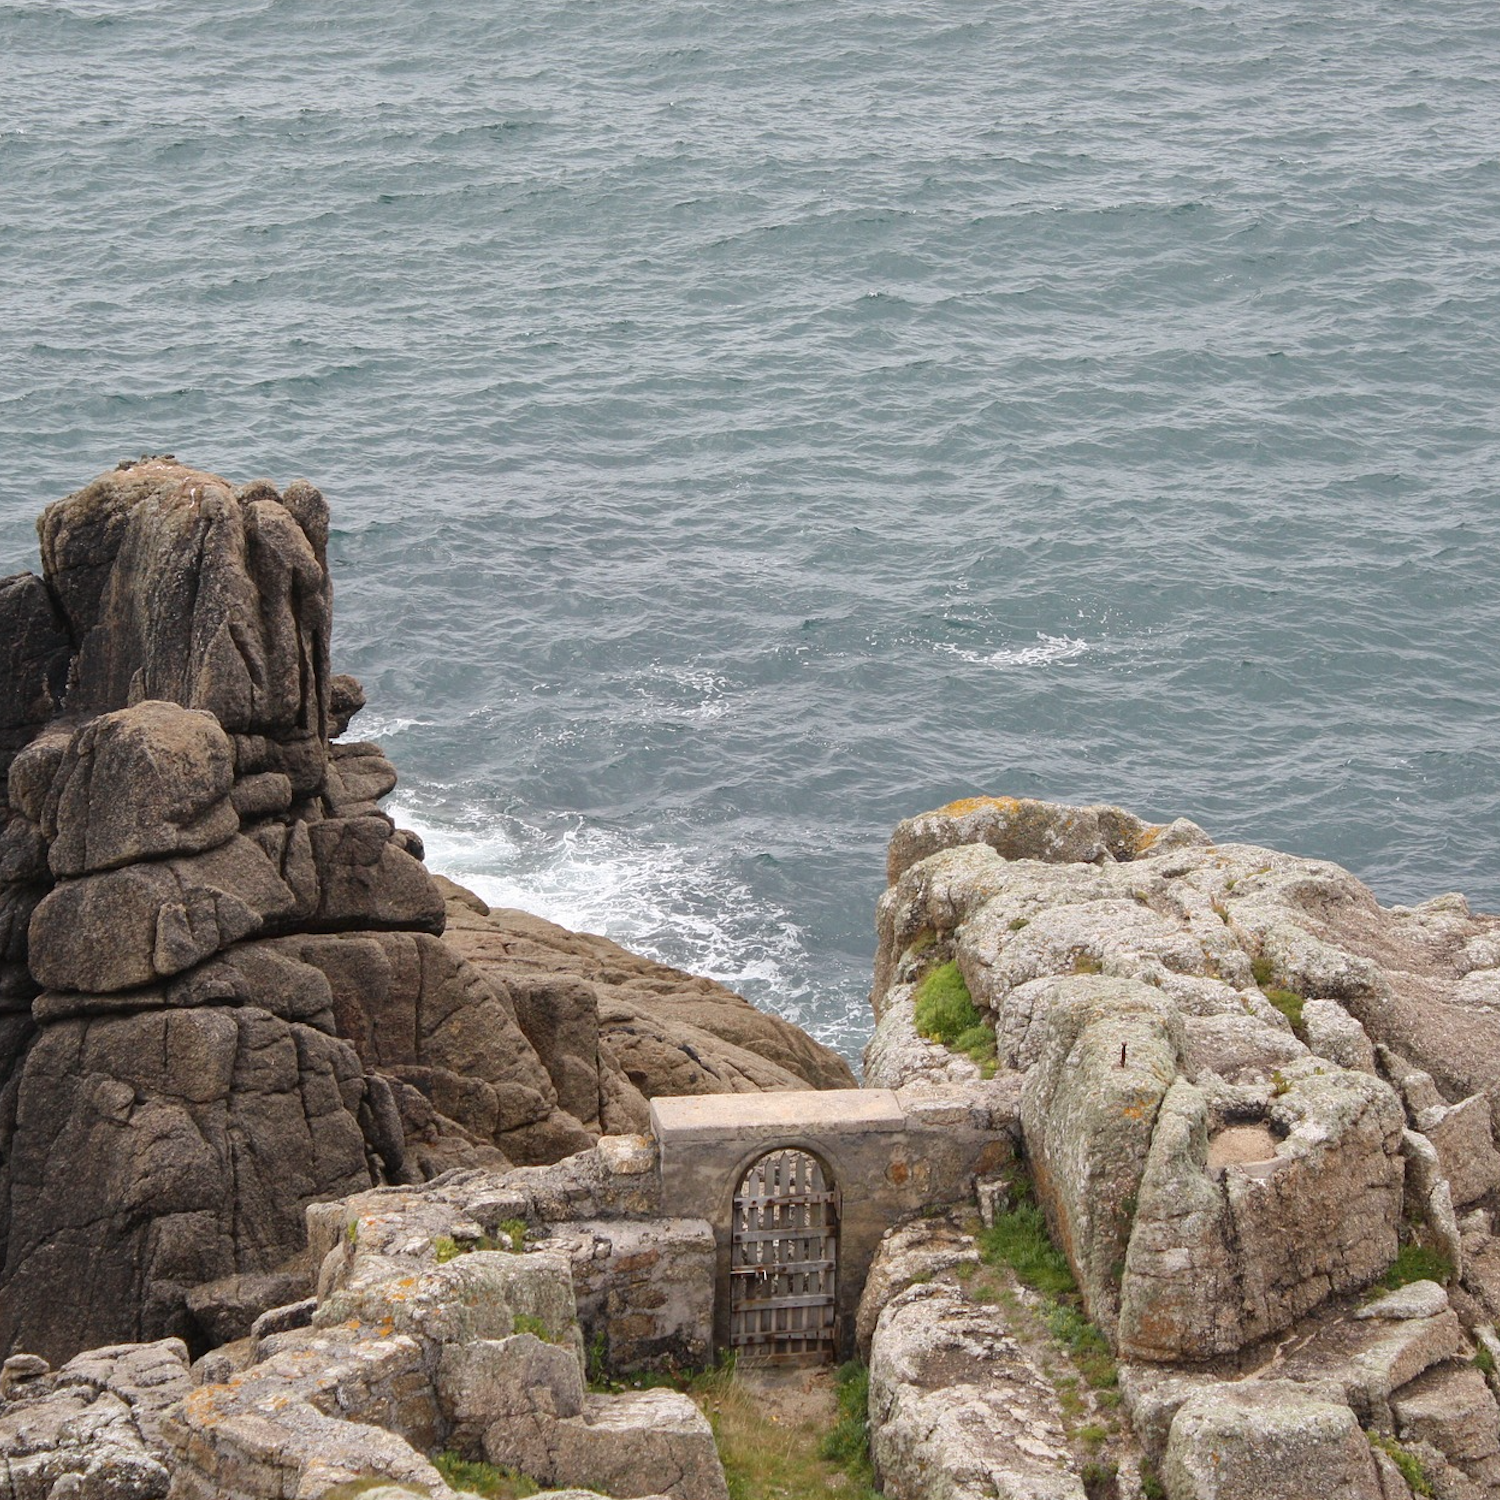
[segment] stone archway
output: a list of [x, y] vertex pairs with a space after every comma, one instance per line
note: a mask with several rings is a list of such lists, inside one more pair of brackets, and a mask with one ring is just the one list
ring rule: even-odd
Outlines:
[[762, 1155], [748, 1166], [735, 1189], [731, 1230], [730, 1302], [730, 1343], [743, 1360], [756, 1363], [824, 1363], [838, 1358], [837, 1299], [839, 1194], [830, 1172], [816, 1156], [805, 1150], [784, 1147]]

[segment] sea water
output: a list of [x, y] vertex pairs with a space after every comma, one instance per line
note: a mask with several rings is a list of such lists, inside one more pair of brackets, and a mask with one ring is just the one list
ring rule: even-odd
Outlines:
[[122, 457], [163, 450], [236, 479], [311, 477], [334, 507], [335, 664], [362, 677], [372, 703], [354, 732], [381, 740], [403, 773], [393, 810], [426, 838], [431, 863], [482, 892], [720, 977], [853, 1055], [870, 1029], [866, 995], [885, 840], [899, 818], [976, 791], [1099, 801], [1348, 864], [1390, 903], [1462, 888], [1479, 908], [1500, 909], [1500, 578], [1496, 541], [1500, 359], [1500, 12], [1477, 0], [963, 3], [400, 0], [24, 0], [0, 10], [0, 573], [35, 566], [34, 513]]

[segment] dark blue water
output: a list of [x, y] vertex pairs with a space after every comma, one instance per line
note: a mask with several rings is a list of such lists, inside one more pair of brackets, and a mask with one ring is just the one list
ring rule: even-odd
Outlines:
[[1462, 888], [1478, 906], [1500, 909], [1500, 547], [1500, 20], [1490, 4], [1348, 0], [1315, 13], [1300, 3], [667, 4], [98, 0], [0, 5], [0, 572], [33, 566], [35, 510], [127, 455], [163, 450], [236, 479], [312, 477], [334, 504], [338, 665], [363, 677], [373, 705], [359, 729], [382, 737], [405, 775], [395, 800], [443, 867], [484, 891], [720, 975], [848, 1049], [859, 1046], [884, 840], [897, 818], [976, 790], [1108, 801], [1349, 864], [1391, 902]]

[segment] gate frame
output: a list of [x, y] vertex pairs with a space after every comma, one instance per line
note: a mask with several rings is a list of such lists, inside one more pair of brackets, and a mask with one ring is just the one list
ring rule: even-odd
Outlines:
[[880, 1238], [886, 1230], [931, 1206], [970, 1199], [976, 1175], [991, 1175], [1015, 1159], [1020, 1137], [1018, 1089], [1014, 1078], [896, 1091], [885, 1089], [806, 1090], [655, 1097], [650, 1104], [651, 1129], [657, 1143], [657, 1211], [667, 1217], [699, 1221], [714, 1232], [716, 1250], [713, 1325], [716, 1347], [725, 1347], [729, 1333], [730, 1218], [734, 1193], [748, 1165], [767, 1152], [783, 1147], [809, 1152], [827, 1169], [842, 1194], [837, 1301], [841, 1360], [853, 1356], [859, 1300]]
[[812, 1144], [791, 1140], [782, 1140], [756, 1149], [737, 1167], [730, 1181], [725, 1215], [717, 1222], [728, 1222], [728, 1244], [719, 1246], [719, 1283], [724, 1289], [722, 1297], [716, 1297], [715, 1326], [715, 1344], [726, 1349], [741, 1347], [732, 1344], [733, 1286], [733, 1251], [736, 1227], [734, 1201], [751, 1170], [761, 1161], [784, 1152], [798, 1152], [815, 1162], [833, 1196], [834, 1222], [833, 1244], [834, 1278], [832, 1337], [827, 1362], [836, 1364], [843, 1358], [845, 1321], [841, 1295], [843, 1284], [843, 1189], [840, 1176], [834, 1169], [825, 1151]]

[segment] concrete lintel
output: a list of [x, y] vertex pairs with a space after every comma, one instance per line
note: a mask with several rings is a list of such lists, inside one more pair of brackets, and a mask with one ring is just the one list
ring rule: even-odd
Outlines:
[[752, 1140], [760, 1137], [813, 1136], [899, 1132], [907, 1126], [906, 1116], [894, 1091], [883, 1089], [850, 1089], [674, 1096], [660, 1096], [651, 1101], [652, 1130], [662, 1146]]

